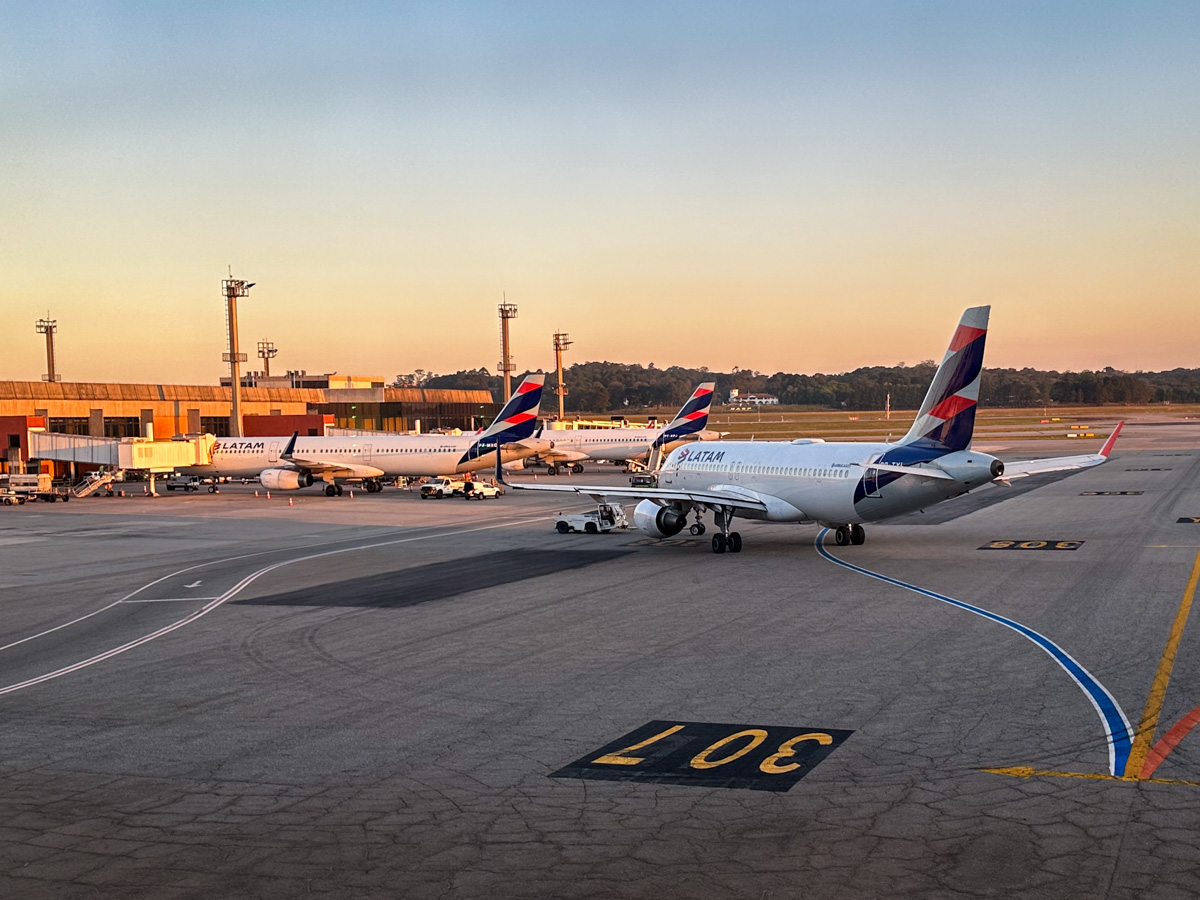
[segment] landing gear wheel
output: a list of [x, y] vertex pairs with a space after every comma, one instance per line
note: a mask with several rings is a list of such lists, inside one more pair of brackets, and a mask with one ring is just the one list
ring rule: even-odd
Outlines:
[[585, 468], [580, 464], [574, 464], [571, 468], [572, 474], [583, 474]]
[[546, 474], [549, 476], [557, 476], [559, 473], [558, 467], [552, 465], [547, 467]]
[[331, 497], [336, 496], [339, 492], [337, 486], [333, 484], [327, 484], [325, 487], [325, 494]]
[[727, 543], [729, 552], [736, 553], [740, 553], [742, 549], [742, 539], [740, 533], [736, 532], [731, 532], [727, 538]]
[[861, 525], [857, 524], [850, 526], [850, 540], [852, 545], [861, 545], [865, 543], [865, 531]]
[[727, 548], [727, 543], [726, 536], [721, 533], [716, 533], [712, 538], [712, 551], [719, 554], [725, 552]]
[[835, 541], [838, 546], [845, 546], [851, 543], [851, 538], [850, 529], [846, 526], [839, 526], [835, 532]]
[[339, 483], [336, 487], [336, 496], [342, 496], [343, 492], [343, 487]]
[[706, 529], [703, 523], [697, 522], [691, 526], [689, 530], [692, 535], [696, 536], [700, 536], [705, 533]]
[[556, 530], [561, 534], [566, 534], [570, 532], [570, 526], [565, 522], [561, 521], [556, 523]]

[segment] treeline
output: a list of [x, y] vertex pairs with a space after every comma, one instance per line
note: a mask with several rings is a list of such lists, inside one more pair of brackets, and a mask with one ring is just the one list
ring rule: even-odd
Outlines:
[[[853, 410], [882, 409], [889, 393], [893, 409], [918, 408], [937, 367], [931, 360], [909, 366], [867, 367], [840, 374], [768, 374], [738, 369], [726, 374], [681, 367], [664, 368], [607, 362], [576, 363], [563, 376], [569, 391], [565, 404], [567, 412], [600, 412], [680, 406], [700, 382], [716, 381], [717, 404], [726, 402], [730, 389], [775, 395], [781, 404]], [[1109, 368], [1099, 371], [1061, 372], [1030, 369], [983, 369], [980, 403], [995, 407], [1036, 407], [1054, 404], [1077, 405], [1175, 403], [1200, 403], [1200, 369], [1128, 373]], [[397, 377], [397, 386], [421, 385], [432, 388], [488, 389], [498, 401], [502, 396], [501, 378], [483, 368], [442, 375], [420, 371]], [[557, 403], [549, 391], [542, 408], [550, 411]], [[557, 381], [553, 372], [547, 378], [548, 389]], [[524, 372], [514, 377], [514, 386], [524, 376]]]

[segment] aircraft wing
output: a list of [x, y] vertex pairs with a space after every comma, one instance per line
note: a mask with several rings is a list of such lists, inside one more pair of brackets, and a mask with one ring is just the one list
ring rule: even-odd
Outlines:
[[333, 475], [348, 478], [378, 478], [385, 474], [383, 470], [376, 467], [334, 459], [322, 459], [295, 455], [294, 450], [298, 434], [296, 431], [284, 451], [280, 454], [280, 458], [291, 464], [305, 468], [316, 474], [332, 473]]
[[1061, 471], [1066, 471], [1092, 467], [1107, 462], [1117, 438], [1124, 424], [1123, 420], [1117, 426], [1098, 453], [1065, 457], [1061, 457], [1005, 463], [1004, 473], [996, 481], [1007, 483], [1010, 479]]
[[648, 488], [572, 485], [518, 485], [505, 481], [506, 485], [516, 490], [526, 490], [568, 493], [589, 497], [597, 502], [603, 502], [610, 499], [637, 500], [650, 500], [665, 505], [674, 502], [687, 502], [697, 505], [766, 511], [766, 505], [764, 501], [746, 493], [713, 489], [701, 491], [666, 488]]

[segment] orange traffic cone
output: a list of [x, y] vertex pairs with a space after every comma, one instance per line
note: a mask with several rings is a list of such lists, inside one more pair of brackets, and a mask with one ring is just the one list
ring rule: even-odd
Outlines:
[[257, 498], [260, 496], [259, 493], [259, 492], [256, 488], [254, 496]]
[[266, 498], [269, 499], [270, 499], [270, 493], [269, 489], [266, 493]]
[[292, 498], [289, 497], [289, 507], [291, 507], [293, 506], [293, 502]]

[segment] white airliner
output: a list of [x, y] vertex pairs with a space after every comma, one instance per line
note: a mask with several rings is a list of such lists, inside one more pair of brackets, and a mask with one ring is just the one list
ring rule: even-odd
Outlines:
[[222, 439], [214, 444], [211, 465], [189, 467], [183, 471], [192, 474], [258, 478], [268, 490], [296, 490], [323, 479], [327, 496], [341, 495], [344, 480], [361, 480], [368, 493], [381, 491], [380, 477], [437, 475], [473, 471], [502, 463], [508, 463], [551, 448], [551, 442], [534, 437], [545, 374], [533, 374], [526, 377], [492, 423], [483, 433], [463, 435], [379, 435], [368, 438], [349, 436], [287, 436]]
[[835, 442], [807, 438], [789, 442], [721, 441], [675, 449], [662, 465], [657, 489], [562, 485], [511, 485], [516, 489], [570, 492], [604, 500], [638, 499], [634, 525], [654, 537], [665, 538], [681, 532], [692, 512], [697, 516], [691, 534], [703, 534], [702, 512], [711, 510], [720, 532], [712, 537], [713, 553], [741, 551], [741, 534], [728, 530], [734, 517], [775, 522], [816, 523], [834, 529], [837, 545], [864, 543], [864, 524], [923, 509], [988, 483], [1037, 474], [1090, 467], [1106, 462], [1121, 428], [1120, 423], [1097, 454], [1008, 463], [970, 448], [976, 409], [990, 306], [966, 309], [909, 433], [897, 443]]
[[535, 437], [553, 441], [553, 448], [526, 459], [520, 467], [527, 468], [532, 464], [546, 464], [548, 475], [557, 475], [560, 468], [570, 468], [576, 475], [583, 471], [582, 460], [604, 460], [614, 462], [646, 459], [657, 449], [665, 453], [689, 441], [718, 439], [719, 433], [706, 430], [715, 382], [700, 384], [666, 428], [618, 428], [539, 430]]

